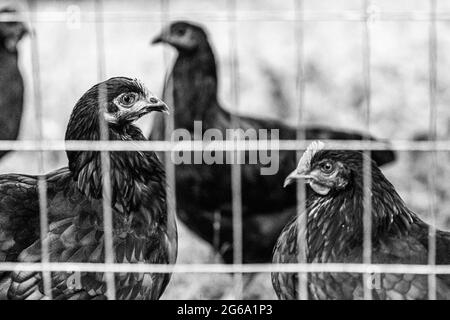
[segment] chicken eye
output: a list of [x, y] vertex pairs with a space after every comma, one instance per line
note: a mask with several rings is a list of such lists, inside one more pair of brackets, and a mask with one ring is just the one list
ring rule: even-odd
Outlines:
[[136, 99], [136, 95], [132, 93], [128, 93], [124, 94], [120, 97], [119, 102], [122, 105], [128, 107], [135, 103]]
[[175, 32], [176, 35], [179, 36], [183, 36], [185, 34], [186, 30], [184, 29], [177, 29]]
[[326, 174], [331, 174], [329, 173], [333, 172], [334, 168], [333, 164], [331, 162], [327, 161], [327, 162], [322, 163], [320, 167], [321, 171]]

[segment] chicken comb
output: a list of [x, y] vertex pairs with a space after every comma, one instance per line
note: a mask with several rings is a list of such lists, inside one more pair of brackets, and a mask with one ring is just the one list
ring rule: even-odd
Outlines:
[[297, 168], [300, 169], [306, 168], [309, 169], [310, 167], [311, 161], [315, 154], [319, 151], [324, 149], [326, 144], [321, 141], [317, 140], [318, 141], [313, 141], [307, 148], [303, 154], [300, 160]]
[[140, 90], [147, 96], [151, 94], [151, 93], [142, 81], [136, 78], [133, 79], [133, 80]]

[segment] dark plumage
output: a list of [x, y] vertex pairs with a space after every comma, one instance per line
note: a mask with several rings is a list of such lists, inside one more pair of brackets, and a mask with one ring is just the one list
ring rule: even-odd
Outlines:
[[[175, 262], [177, 251], [177, 237], [174, 213], [167, 212], [165, 196], [165, 174], [162, 166], [154, 152], [124, 151], [110, 152], [111, 166], [114, 256], [117, 263], [146, 263], [171, 264]], [[50, 261], [55, 262], [104, 262], [104, 247], [101, 170], [100, 153], [95, 151], [68, 151], [69, 166], [45, 175], [47, 185], [49, 232], [46, 236], [49, 243]], [[166, 111], [167, 107], [162, 101], [152, 95], [138, 81], [127, 78], [117, 77], [98, 84], [87, 91], [76, 104], [69, 121], [66, 133], [66, 140], [99, 140], [99, 114], [107, 120], [109, 139], [127, 141], [146, 140], [139, 129], [131, 123], [139, 117], [152, 111]], [[0, 175], [0, 261], [36, 262], [41, 260], [41, 245], [39, 235], [39, 206], [36, 176], [14, 174]], [[52, 293], [54, 299], [104, 299], [106, 287], [103, 273], [74, 273], [52, 272]], [[117, 299], [159, 299], [169, 281], [171, 274], [133, 274], [121, 273], [115, 275]], [[44, 299], [41, 273], [31, 272], [0, 272], [0, 299]]]
[[[225, 130], [233, 127], [231, 119], [232, 115], [219, 104], [217, 97], [217, 78], [215, 58], [205, 31], [199, 26], [186, 22], [175, 22], [166, 28], [159, 37], [154, 39], [153, 43], [165, 42], [178, 50], [178, 56], [164, 90], [164, 97], [174, 108], [174, 127], [187, 129], [192, 134], [194, 130], [194, 121], [201, 121], [203, 131], [213, 128], [218, 129], [225, 135]], [[231, 186], [231, 165], [194, 165], [182, 164], [177, 166], [176, 181], [177, 211], [181, 220], [205, 240], [215, 245], [227, 263], [233, 262], [232, 241]], [[296, 212], [296, 191], [283, 192], [282, 182], [287, 173], [295, 167], [296, 161], [295, 152], [280, 152], [280, 169], [277, 175], [260, 175], [261, 164], [252, 165], [248, 164], [242, 166], [242, 183], [244, 262], [270, 262], [273, 246], [282, 228]], [[279, 129], [280, 139], [296, 139], [296, 130], [277, 121], [238, 116], [236, 115], [239, 129]], [[334, 130], [323, 127], [306, 127], [306, 139], [363, 139], [363, 134]], [[165, 124], [159, 116], [155, 120], [151, 135], [151, 139], [164, 139]], [[374, 152], [374, 157], [380, 165], [394, 160], [393, 151]], [[221, 217], [219, 222], [214, 220], [215, 212], [219, 212]], [[219, 234], [219, 238], [215, 237], [215, 231]]]
[[[14, 140], [18, 137], [23, 108], [23, 101], [24, 89], [23, 80], [18, 65], [18, 58], [17, 45], [21, 38], [26, 34], [27, 30], [22, 22], [0, 22], [0, 140]], [[8, 8], [0, 9], [0, 15], [3, 13], [13, 13], [16, 11]], [[8, 152], [4, 150], [0, 150], [0, 159]]]
[[[326, 150], [321, 142], [312, 144], [302, 157], [296, 170], [290, 174], [286, 180], [286, 185], [297, 179], [305, 179], [310, 190], [306, 203], [306, 239], [307, 261], [321, 263], [361, 263], [363, 246], [363, 154], [355, 151], [336, 151]], [[428, 234], [429, 226], [407, 207], [392, 185], [381, 172], [376, 163], [371, 162], [372, 184], [372, 263], [427, 264], [428, 250]], [[308, 276], [309, 298], [314, 299], [363, 299], [362, 274], [345, 273], [313, 273]], [[372, 293], [374, 299], [427, 299], [427, 275], [403, 274], [380, 274], [378, 280], [374, 282]], [[283, 230], [274, 249], [273, 263], [296, 263], [298, 255], [297, 239], [298, 220], [294, 219]], [[297, 299], [297, 274], [287, 273], [272, 273], [272, 280], [275, 291], [280, 299]], [[450, 264], [450, 233], [437, 230], [436, 257], [436, 264]], [[450, 275], [437, 275], [437, 299], [450, 299]]]

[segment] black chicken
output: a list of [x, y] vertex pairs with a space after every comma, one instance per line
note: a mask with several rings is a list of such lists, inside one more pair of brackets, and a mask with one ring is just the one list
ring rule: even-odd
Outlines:
[[[286, 179], [285, 186], [297, 179], [305, 179], [310, 190], [306, 202], [306, 238], [307, 261], [321, 263], [362, 263], [363, 239], [363, 154], [356, 151], [337, 151], [325, 150], [322, 142], [315, 142], [306, 150], [297, 167]], [[385, 264], [427, 264], [428, 252], [428, 234], [429, 226], [407, 207], [392, 185], [386, 178], [375, 163], [371, 161], [372, 188], [372, 263]], [[310, 299], [363, 299], [363, 283], [361, 274], [345, 273], [313, 273], [308, 276], [308, 290]], [[427, 276], [415, 274], [381, 274], [373, 282], [372, 293], [373, 299], [426, 299], [428, 293]], [[298, 220], [294, 219], [283, 230], [274, 249], [273, 263], [296, 263], [298, 255], [297, 238]], [[289, 273], [272, 273], [272, 282], [279, 299], [294, 299], [298, 298], [297, 283], [297, 274]], [[450, 233], [437, 230], [436, 237], [436, 264], [450, 264]], [[450, 275], [437, 275], [437, 299], [450, 299]]]
[[[19, 22], [0, 22], [0, 140], [14, 140], [18, 137], [23, 108], [23, 103], [24, 87], [22, 77], [18, 67], [18, 58], [17, 45], [20, 39], [28, 32], [23, 23]], [[5, 8], [0, 10], [0, 15], [3, 13], [15, 13], [15, 9]], [[4, 150], [0, 150], [0, 159], [8, 152]]]
[[[167, 212], [165, 196], [165, 173], [161, 164], [154, 152], [123, 151], [110, 152], [113, 220], [113, 241], [115, 261], [119, 263], [148, 263], [171, 264], [175, 262], [177, 251], [177, 235], [174, 213]], [[104, 262], [104, 248], [101, 163], [99, 151], [67, 151], [69, 166], [50, 173], [45, 176], [47, 184], [49, 231], [46, 237], [49, 244], [50, 262], [86, 262], [99, 263]], [[155, 111], [167, 111], [166, 104], [151, 94], [139, 81], [117, 76], [96, 85], [84, 94], [75, 106], [66, 130], [66, 140], [99, 140], [99, 115], [103, 116], [108, 124], [109, 139], [127, 141], [146, 140], [139, 129], [132, 123], [143, 115]], [[0, 261], [37, 262], [41, 260], [41, 247], [39, 223], [39, 206], [36, 176], [9, 174], [0, 176]], [[104, 299], [106, 287], [104, 273], [76, 273], [52, 272], [51, 277], [53, 299]], [[119, 273], [115, 277], [117, 299], [158, 299], [169, 282], [170, 274], [141, 274]], [[0, 299], [45, 299], [41, 272], [2, 272], [0, 276]]]
[[[194, 138], [194, 121], [201, 121], [203, 133], [210, 128], [219, 129], [225, 138], [225, 130], [234, 127], [231, 120], [232, 114], [222, 108], [217, 99], [217, 79], [215, 58], [205, 31], [199, 26], [186, 22], [175, 22], [162, 31], [161, 35], [154, 39], [153, 43], [166, 43], [174, 47], [178, 52], [178, 57], [164, 89], [164, 101], [173, 100], [175, 129], [182, 128], [187, 129]], [[296, 152], [279, 152], [279, 172], [275, 175], [260, 175], [261, 164], [247, 164], [242, 166], [243, 237], [244, 245], [243, 259], [245, 263], [270, 261], [273, 247], [282, 228], [296, 212], [296, 190], [291, 190], [287, 194], [282, 188], [282, 180], [296, 165]], [[177, 166], [176, 182], [177, 212], [181, 220], [201, 237], [216, 247], [227, 263], [233, 262], [232, 237], [231, 185], [231, 165], [182, 164]], [[236, 116], [239, 129], [278, 129], [280, 139], [296, 139], [296, 129], [276, 121]], [[306, 139], [363, 139], [363, 134], [334, 130], [323, 127], [306, 127]], [[162, 118], [156, 115], [150, 139], [159, 140], [164, 139], [165, 124]], [[390, 151], [373, 152], [374, 159], [380, 165], [394, 161], [394, 153]]]

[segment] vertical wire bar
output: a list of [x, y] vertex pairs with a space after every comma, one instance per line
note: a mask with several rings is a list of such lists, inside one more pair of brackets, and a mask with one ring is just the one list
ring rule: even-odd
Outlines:
[[[233, 264], [240, 264], [243, 262], [242, 229], [242, 200], [241, 169], [240, 162], [241, 152], [234, 151], [235, 156], [231, 168], [232, 194], [233, 237]], [[236, 0], [228, 0], [228, 15], [227, 19], [228, 25], [228, 32], [230, 56], [230, 65], [229, 63], [231, 82], [231, 104], [238, 110], [239, 96], [238, 92], [239, 87], [237, 40], [237, 25], [236, 16], [237, 4]], [[243, 295], [243, 277], [242, 273], [235, 273], [233, 276], [233, 283], [235, 299], [242, 299]], [[232, 127], [237, 129], [239, 125], [236, 117], [232, 115]]]
[[[39, 172], [37, 184], [38, 188], [40, 225], [41, 255], [43, 285], [44, 293], [47, 298], [52, 299], [51, 280], [51, 272], [45, 271], [49, 262], [50, 262], [48, 236], [48, 219], [47, 196], [47, 186], [45, 174], [45, 168], [44, 151], [38, 151], [38, 168]], [[42, 144], [43, 138], [43, 114], [41, 88], [39, 46], [36, 31], [36, 27], [33, 23], [33, 21], [38, 21], [35, 19], [36, 11], [35, 2], [31, 0], [28, 1], [29, 13], [29, 22], [32, 31], [30, 32], [31, 42], [31, 50], [33, 89], [35, 110], [35, 114], [37, 121], [37, 135], [39, 143]]]
[[[166, 200], [168, 219], [176, 219], [176, 169], [175, 165], [171, 160], [171, 151], [164, 153], [165, 162], [164, 163], [166, 174]], [[175, 112], [177, 111], [172, 109], [172, 111], [168, 116], [168, 120], [162, 119], [160, 120], [165, 121], [166, 125], [164, 127], [164, 140], [168, 141], [172, 140], [172, 134], [175, 128]], [[170, 20], [170, 0], [161, 0], [160, 3], [162, 12], [161, 19], [162, 31], [167, 26]], [[173, 77], [168, 73], [169, 75], [166, 80], [166, 96], [162, 97], [166, 103], [173, 108], [174, 104], [173, 93]], [[163, 50], [163, 62], [166, 70], [168, 70], [169, 62], [168, 48], [164, 45]], [[168, 230], [169, 234], [177, 230]], [[176, 233], [172, 235], [176, 238]], [[168, 226], [172, 225], [169, 222]]]
[[[298, 140], [306, 140], [306, 134], [304, 124], [304, 114], [305, 108], [304, 97], [305, 85], [304, 62], [304, 1], [302, 0], [297, 0], [294, 2], [295, 18], [294, 24], [295, 50], [296, 74], [296, 105], [298, 112], [296, 138]], [[299, 263], [307, 263], [307, 226], [306, 203], [306, 188], [304, 180], [298, 178], [297, 183], [297, 228], [298, 232], [297, 237], [298, 256], [297, 258]], [[308, 273], [298, 273], [298, 294], [297, 298], [301, 300], [308, 300]], [[297, 162], [301, 159], [303, 149], [296, 153]]]
[[213, 230], [213, 250], [214, 248], [213, 255], [213, 262], [217, 262], [220, 255], [219, 253], [221, 249], [220, 246], [220, 241], [221, 221], [221, 214], [220, 210], [216, 210], [214, 211]]
[[[364, 153], [365, 157], [363, 159], [363, 199], [364, 203], [363, 222], [363, 263], [370, 264], [372, 260], [372, 189], [371, 160], [370, 161], [371, 152], [366, 150]], [[363, 27], [362, 48], [363, 58], [362, 56], [363, 66], [364, 88], [365, 104], [364, 115], [366, 130], [370, 131], [371, 92], [371, 34], [370, 29], [372, 21], [369, 9], [371, 4], [371, 0], [365, 0], [363, 9], [365, 17]], [[372, 300], [372, 286], [370, 274], [364, 272], [363, 277], [363, 292], [365, 300]]]
[[[431, 143], [436, 147], [437, 131], [437, 102], [436, 98], [437, 86], [437, 39], [436, 16], [436, 0], [430, 0], [430, 8], [429, 37], [428, 43], [429, 51], [429, 101], [430, 105], [429, 118], [429, 132]], [[428, 237], [428, 264], [434, 266], [436, 262], [436, 201], [435, 197], [437, 168], [437, 151], [430, 151], [431, 168], [428, 171], [429, 210], [431, 215]], [[428, 300], [436, 300], [436, 274], [428, 274]]]
[[[102, 194], [103, 216], [104, 231], [105, 259], [106, 264], [114, 263], [115, 257], [114, 258], [113, 228], [112, 195], [111, 175], [110, 172], [111, 168], [110, 155], [109, 151], [100, 151], [102, 182]], [[104, 79], [106, 67], [105, 60], [106, 57], [105, 52], [103, 4], [103, 0], [95, 0], [95, 11], [96, 19], [95, 26], [96, 42], [97, 64], [97, 73], [98, 83]], [[108, 126], [103, 116], [106, 106], [100, 103], [106, 101], [107, 91], [106, 86], [99, 86], [98, 99], [100, 110], [99, 117], [100, 141], [109, 141]], [[106, 286], [106, 295], [109, 300], [115, 300], [116, 296], [115, 283], [115, 278], [114, 273], [105, 272]]]
[[[165, 157], [166, 185], [166, 193], [167, 209], [176, 210], [176, 196], [175, 192], [176, 188], [175, 171], [175, 166], [171, 159], [170, 152], [166, 152], [164, 156]], [[172, 133], [175, 127], [175, 123], [174, 114], [177, 110], [173, 110], [166, 119], [160, 119], [166, 123], [164, 127], [164, 140], [169, 141], [171, 140]], [[169, 0], [161, 0], [160, 2], [162, 14], [161, 17], [161, 29], [164, 30], [169, 22], [170, 14], [169, 15], [170, 5]], [[169, 75], [166, 80], [166, 96], [163, 97], [164, 101], [173, 107], [174, 106], [173, 91], [173, 78]], [[164, 45], [163, 50], [163, 62], [166, 70], [169, 70], [169, 59], [168, 50]]]

